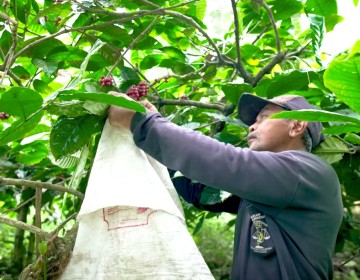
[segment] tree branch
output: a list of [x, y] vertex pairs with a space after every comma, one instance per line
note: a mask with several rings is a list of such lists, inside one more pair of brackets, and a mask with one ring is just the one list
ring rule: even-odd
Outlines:
[[[6, 75], [9, 73], [11, 66], [13, 63], [13, 59], [18, 40], [17, 34], [18, 22], [7, 15], [2, 13], [0, 13], [0, 17], [8, 21], [12, 24], [11, 30], [12, 38], [12, 43], [8, 51], [8, 52], [4, 58], [4, 73], [2, 79], [1, 77], [0, 85], [2, 85]], [[12, 75], [16, 77], [13, 73]], [[19, 81], [19, 79], [16, 80]]]
[[253, 0], [258, 3], [265, 8], [265, 9], [267, 13], [273, 28], [275, 36], [277, 52], [281, 52], [281, 44], [279, 36], [277, 29], [275, 20], [272, 12], [270, 7], [266, 4], [264, 0]]
[[84, 196], [85, 195], [76, 190], [69, 188], [64, 187], [59, 185], [41, 182], [31, 181], [30, 180], [18, 179], [0, 177], [0, 184], [2, 183], [7, 185], [11, 185], [28, 187], [36, 189], [37, 188], [42, 188], [54, 190], [61, 192], [66, 192], [74, 195], [78, 197], [82, 200], [83, 200]]
[[239, 23], [237, 11], [236, 4], [235, 0], [231, 0], [233, 13], [234, 18], [235, 36], [237, 59], [236, 67], [240, 73], [246, 83], [252, 84], [252, 82], [254, 78], [245, 68], [242, 63], [241, 57], [240, 42], [240, 38], [239, 34], [240, 32], [239, 27]]
[[42, 238], [42, 239], [49, 240], [52, 236], [53, 235], [49, 233], [42, 230], [37, 227], [30, 225], [27, 224], [23, 222], [18, 221], [8, 218], [1, 216], [0, 217], [0, 223], [6, 224], [10, 226], [18, 228], [24, 230], [28, 231]]
[[276, 54], [271, 61], [258, 72], [253, 81], [253, 86], [257, 84], [262, 78], [265, 74], [270, 73], [271, 69], [277, 64], [284, 60], [285, 57], [287, 52], [280, 52]]
[[130, 49], [142, 38], [148, 34], [155, 23], [159, 20], [160, 16], [158, 16], [153, 20], [151, 24], [146, 27], [130, 44], [126, 49], [119, 57], [116, 62], [109, 71], [108, 76], [111, 75], [112, 71], [115, 69], [127, 52]]
[[226, 107], [226, 106], [222, 104], [212, 103], [205, 103], [197, 101], [187, 100], [177, 100], [167, 99], [163, 99], [156, 97], [150, 97], [155, 100], [155, 101], [160, 107], [166, 105], [188, 106], [192, 106], [200, 108], [211, 109], [222, 111], [224, 111]]

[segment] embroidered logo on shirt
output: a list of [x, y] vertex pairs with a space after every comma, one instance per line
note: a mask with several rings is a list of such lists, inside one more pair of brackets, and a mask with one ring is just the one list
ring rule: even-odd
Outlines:
[[265, 254], [269, 253], [273, 251], [273, 248], [272, 243], [270, 239], [271, 237], [267, 229], [268, 227], [265, 217], [266, 216], [261, 213], [257, 213], [250, 216], [253, 223], [251, 230], [251, 248], [253, 252], [258, 253]]

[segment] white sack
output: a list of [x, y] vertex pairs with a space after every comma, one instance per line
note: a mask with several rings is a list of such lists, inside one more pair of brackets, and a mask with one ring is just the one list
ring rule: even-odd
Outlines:
[[107, 120], [103, 130], [84, 199], [79, 215], [79, 229], [71, 259], [60, 280], [94, 279], [98, 280], [133, 279], [152, 279], [167, 280], [184, 279], [209, 280], [214, 278], [194, 242], [185, 225], [182, 208], [175, 189], [168, 174], [166, 167], [147, 155], [135, 146], [131, 134], [128, 130], [113, 128]]

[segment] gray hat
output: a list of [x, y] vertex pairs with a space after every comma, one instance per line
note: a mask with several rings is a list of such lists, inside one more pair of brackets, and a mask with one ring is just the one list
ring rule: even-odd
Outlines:
[[[249, 126], [255, 123], [257, 115], [267, 104], [273, 104], [281, 107], [287, 110], [314, 109], [315, 109], [304, 97], [296, 95], [283, 95], [275, 97], [271, 99], [265, 99], [248, 93], [244, 93], [240, 98], [238, 108], [238, 113], [239, 119]], [[325, 140], [325, 136], [321, 132], [323, 128], [322, 124], [319, 122], [308, 122], [307, 128], [312, 139], [312, 146], [313, 148]]]

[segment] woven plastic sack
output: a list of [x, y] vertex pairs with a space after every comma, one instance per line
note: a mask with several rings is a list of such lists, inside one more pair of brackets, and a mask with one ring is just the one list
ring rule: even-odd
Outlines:
[[89, 179], [84, 201], [78, 216], [79, 228], [73, 252], [69, 263], [60, 279], [64, 280], [91, 279], [97, 280], [128, 279], [151, 279], [170, 280], [174, 279], [209, 280], [214, 278], [187, 229], [185, 223], [181, 204], [165, 167], [136, 147], [133, 141], [131, 133], [126, 129], [120, 129], [112, 127], [107, 120], [103, 130]]

